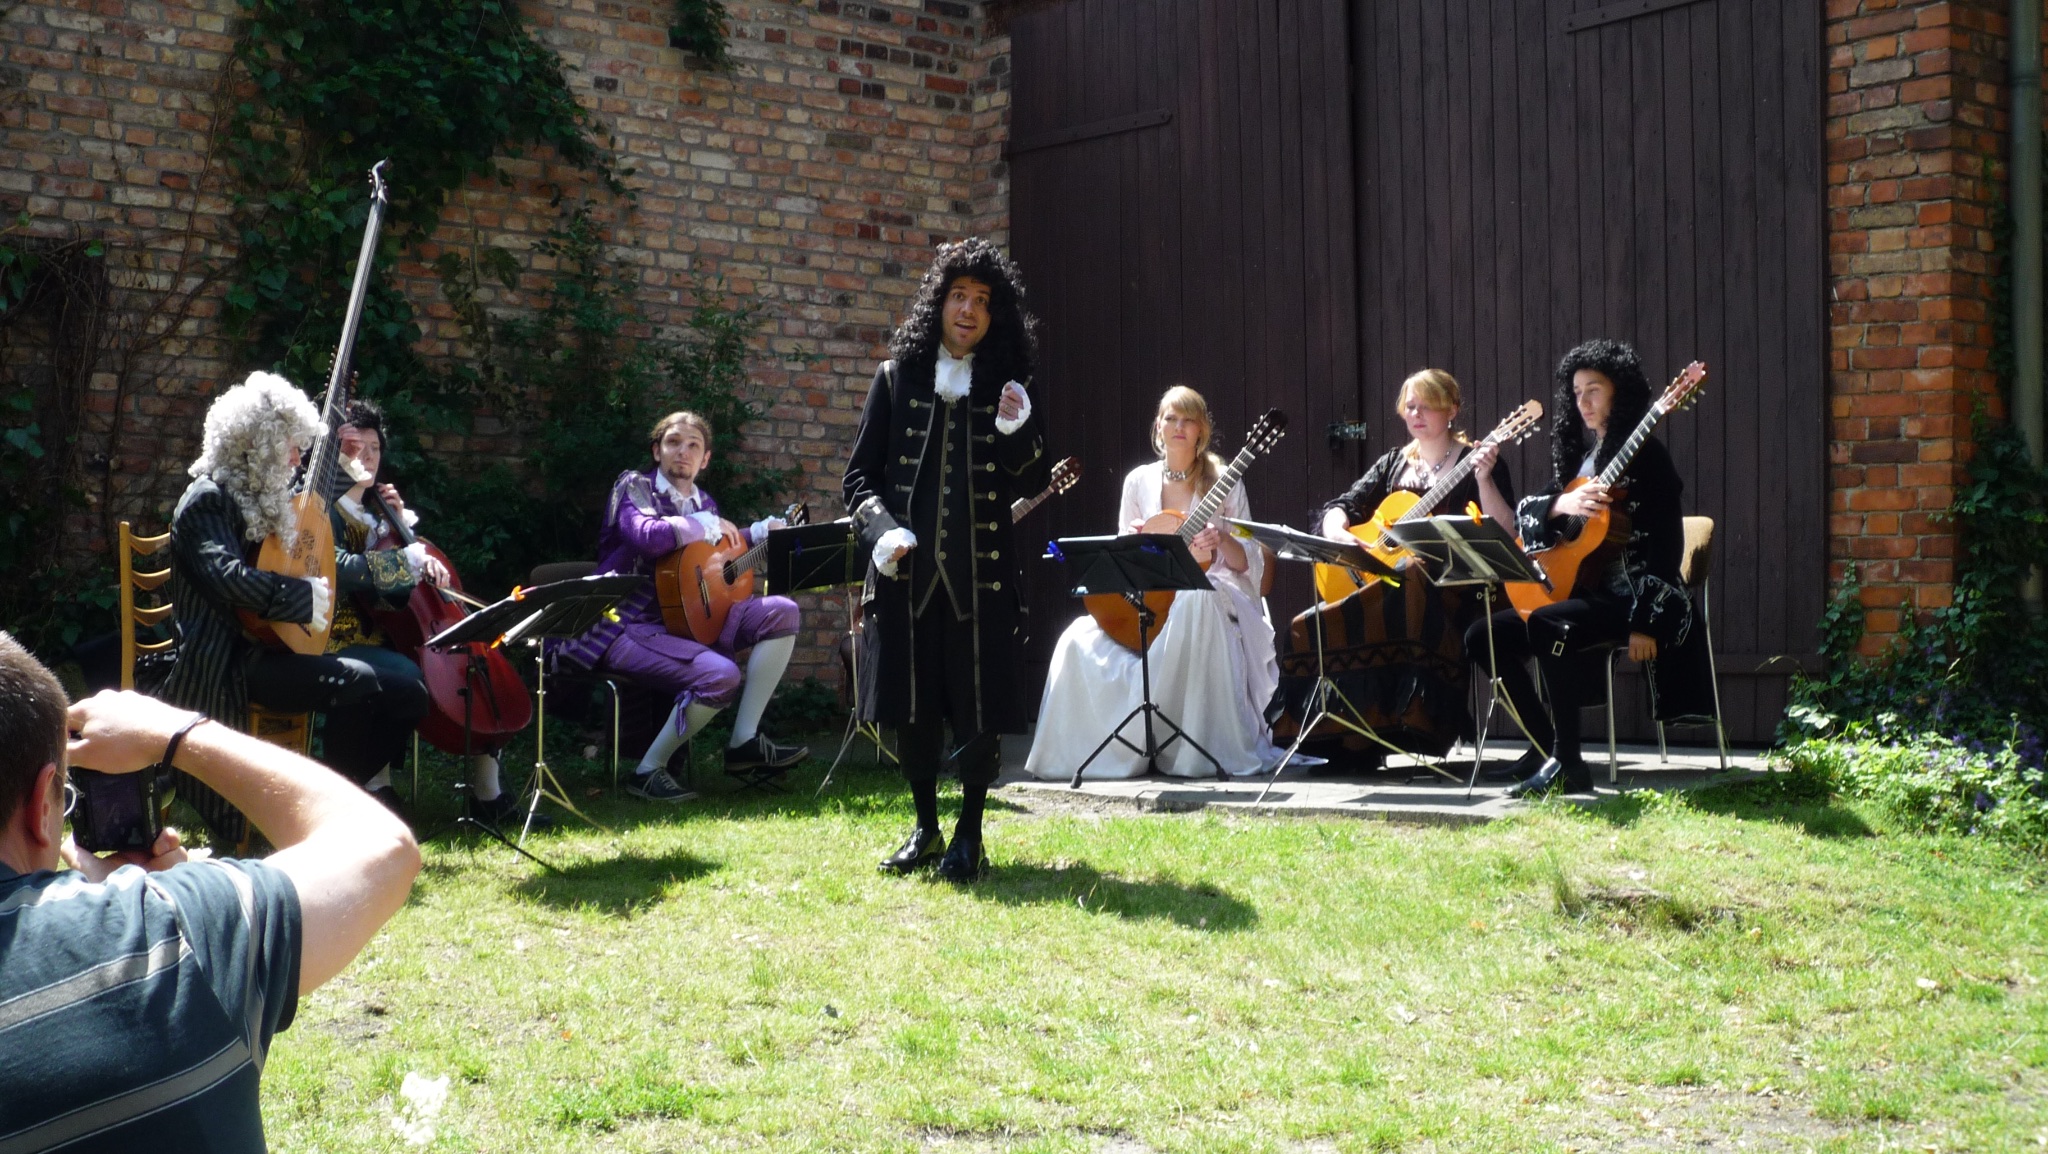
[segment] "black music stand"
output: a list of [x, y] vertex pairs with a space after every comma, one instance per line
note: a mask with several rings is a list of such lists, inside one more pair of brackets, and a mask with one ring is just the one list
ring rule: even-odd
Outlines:
[[1492, 620], [1497, 589], [1507, 582], [1537, 583], [1549, 587], [1549, 580], [1531, 562], [1515, 538], [1489, 518], [1450, 515], [1394, 524], [1386, 527], [1383, 535], [1419, 557], [1427, 577], [1438, 586], [1480, 586], [1488, 638], [1489, 702], [1485, 715], [1479, 722], [1473, 768], [1466, 785], [1466, 797], [1471, 795], [1483, 763], [1484, 746], [1494, 711], [1504, 705], [1510, 718], [1538, 752], [1544, 752], [1504, 691], [1498, 672]]
[[[1050, 542], [1048, 555], [1069, 565], [1070, 593], [1077, 597], [1104, 594], [1123, 596], [1137, 611], [1140, 626], [1141, 704], [1124, 717], [1075, 770], [1069, 788], [1079, 789], [1085, 769], [1114, 741], [1145, 757], [1150, 771], [1157, 771], [1157, 757], [1177, 739], [1184, 742], [1215, 766], [1218, 778], [1227, 777], [1220, 762], [1181, 728], [1150, 696], [1149, 665], [1150, 634], [1158, 619], [1144, 601], [1144, 593], [1212, 589], [1206, 575], [1179, 535], [1138, 533], [1117, 536], [1068, 538]], [[1141, 715], [1145, 723], [1145, 745], [1141, 748], [1122, 736], [1122, 729]], [[1158, 741], [1154, 731], [1155, 721], [1170, 731], [1164, 741]]]
[[[1286, 766], [1297, 757], [1312, 731], [1327, 719], [1397, 753], [1406, 753], [1377, 734], [1326, 672], [1320, 604], [1314, 616], [1318, 679], [1303, 703], [1303, 720], [1296, 738], [1273, 769], [1254, 805], [1262, 803]], [[1223, 517], [1237, 535], [1249, 537], [1272, 550], [1278, 558], [1313, 563], [1340, 565], [1368, 576], [1392, 577], [1396, 572], [1366, 551], [1358, 542], [1341, 543], [1289, 527]]]
[[543, 795], [583, 821], [602, 830], [607, 828], [578, 810], [545, 761], [545, 709], [546, 679], [545, 652], [539, 641], [552, 637], [565, 638], [580, 635], [611, 611], [621, 599], [641, 589], [651, 579], [644, 575], [593, 575], [514, 591], [512, 595], [479, 611], [424, 642], [429, 647], [443, 648], [474, 641], [503, 646], [527, 639], [536, 646], [536, 753], [526, 818], [516, 843], [488, 824], [466, 816], [457, 823], [474, 825], [491, 837], [550, 870], [555, 868], [522, 848]]

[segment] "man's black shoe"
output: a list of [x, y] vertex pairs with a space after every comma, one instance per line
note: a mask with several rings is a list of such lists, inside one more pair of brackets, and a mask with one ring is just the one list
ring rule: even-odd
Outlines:
[[1575, 761], [1567, 765], [1552, 757], [1545, 762], [1535, 775], [1508, 790], [1506, 795], [1511, 798], [1525, 798], [1540, 797], [1554, 792], [1573, 793], [1584, 793], [1593, 791], [1591, 772], [1583, 761]]
[[936, 863], [946, 851], [946, 844], [942, 835], [936, 831], [918, 827], [895, 853], [879, 863], [879, 871], [900, 874], [908, 874]]
[[937, 876], [949, 882], [962, 883], [980, 879], [988, 872], [989, 862], [979, 837], [973, 838], [957, 838], [938, 865], [936, 872]]
[[1482, 774], [1482, 780], [1498, 782], [1519, 782], [1527, 780], [1536, 774], [1547, 760], [1539, 750], [1531, 748], [1513, 762], [1504, 767], [1497, 766], [1486, 769]]
[[799, 763], [809, 756], [808, 747], [780, 745], [757, 733], [755, 737], [737, 746], [727, 747], [724, 757], [724, 767], [728, 773], [764, 768], [773, 769], [786, 769]]

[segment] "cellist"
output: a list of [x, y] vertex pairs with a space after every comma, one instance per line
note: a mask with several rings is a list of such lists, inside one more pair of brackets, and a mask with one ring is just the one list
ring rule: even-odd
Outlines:
[[[418, 514], [406, 506], [396, 486], [379, 480], [386, 443], [384, 413], [372, 400], [352, 399], [337, 434], [341, 459], [354, 463], [337, 484], [344, 486], [329, 504], [335, 540], [342, 559], [336, 574], [345, 596], [337, 603], [328, 652], [370, 665], [384, 690], [376, 707], [356, 706], [343, 730], [330, 715], [328, 749], [335, 750], [333, 733], [341, 734], [341, 753], [348, 761], [380, 766], [364, 786], [395, 809], [389, 772], [405, 754], [406, 741], [429, 707], [421, 671], [415, 659], [394, 649], [366, 608], [401, 608], [421, 581], [440, 587], [451, 583], [447, 569], [418, 542], [401, 548], [373, 548], [395, 537], [382, 514], [400, 518], [409, 528], [418, 525]], [[495, 748], [469, 755], [470, 792], [466, 803], [472, 817], [496, 826], [520, 809], [502, 789]], [[552, 825], [545, 814], [536, 814], [536, 826]]]

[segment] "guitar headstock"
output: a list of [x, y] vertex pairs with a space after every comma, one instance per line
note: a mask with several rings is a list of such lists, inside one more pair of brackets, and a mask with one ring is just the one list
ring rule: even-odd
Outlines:
[[372, 198], [375, 203], [388, 206], [388, 189], [383, 177], [383, 170], [389, 163], [388, 158], [377, 162], [371, 169], [369, 174], [372, 187]]
[[1082, 467], [1077, 458], [1070, 457], [1061, 460], [1053, 466], [1050, 477], [1049, 489], [1053, 494], [1064, 494], [1082, 479]]
[[1260, 417], [1247, 436], [1244, 449], [1259, 455], [1269, 453], [1284, 435], [1288, 421], [1284, 412], [1277, 408], [1272, 408]]
[[1680, 408], [1688, 407], [1697, 400], [1707, 373], [1706, 365], [1700, 361], [1693, 361], [1684, 368], [1657, 399], [1653, 407], [1661, 414], [1667, 414]]
[[795, 502], [786, 508], [784, 519], [788, 526], [793, 527], [808, 525], [808, 508], [805, 502]]
[[1494, 429], [1483, 442], [1503, 445], [1524, 440], [1535, 432], [1544, 414], [1544, 408], [1540, 402], [1532, 399], [1517, 408]]

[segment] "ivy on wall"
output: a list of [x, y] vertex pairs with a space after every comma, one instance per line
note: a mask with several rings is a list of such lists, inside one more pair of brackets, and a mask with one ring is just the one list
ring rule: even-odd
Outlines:
[[676, 0], [673, 19], [669, 32], [669, 46], [691, 52], [711, 68], [728, 71], [733, 65], [727, 49], [728, 35], [728, 14], [721, 0]]
[[[736, 515], [763, 507], [792, 474], [743, 466], [738, 427], [760, 415], [744, 398], [747, 341], [757, 324], [750, 309], [722, 303], [706, 285], [686, 332], [672, 339], [648, 339], [625, 273], [607, 246], [606, 213], [631, 205], [620, 171], [599, 139], [603, 128], [572, 98], [558, 57], [529, 34], [514, 5], [490, 0], [360, 3], [241, 0], [248, 17], [234, 57], [249, 82], [228, 123], [224, 150], [233, 175], [241, 252], [227, 294], [228, 322], [262, 361], [313, 390], [327, 379], [368, 208], [366, 172], [384, 159], [392, 201], [375, 259], [385, 268], [436, 232], [448, 199], [477, 177], [508, 182], [498, 159], [543, 149], [579, 173], [589, 196], [557, 188], [559, 218], [535, 250], [552, 270], [542, 288], [522, 284], [519, 258], [479, 242], [441, 255], [433, 266], [466, 334], [461, 355], [430, 364], [415, 351], [422, 336], [411, 302], [382, 275], [372, 278], [354, 355], [360, 391], [384, 404], [392, 431], [386, 466], [425, 518], [424, 529], [485, 589], [510, 587], [536, 562], [589, 555], [604, 497], [618, 469], [645, 463], [644, 433], [655, 412], [683, 406], [705, 410], [719, 426], [721, 455], [707, 480]], [[495, 413], [518, 433], [524, 452], [518, 466], [457, 470], [419, 448], [424, 437], [462, 435], [479, 407]], [[699, 0], [692, 51], [723, 61], [724, 11], [714, 0]]]

